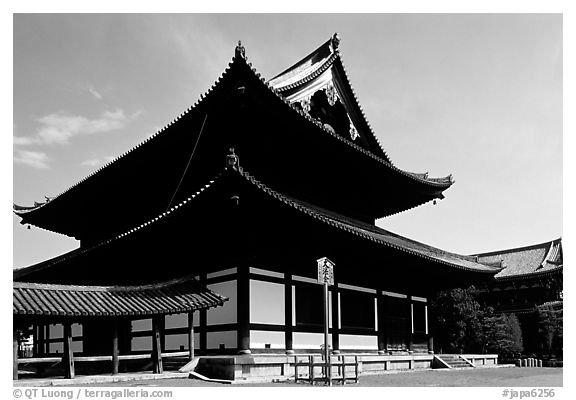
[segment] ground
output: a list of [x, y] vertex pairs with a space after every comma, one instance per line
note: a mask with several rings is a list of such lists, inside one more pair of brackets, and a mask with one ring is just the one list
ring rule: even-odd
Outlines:
[[[414, 372], [406, 372], [393, 374], [373, 375], [360, 376], [359, 383], [347, 386], [370, 387], [407, 387], [411, 386], [480, 387], [504, 387], [508, 388], [527, 387], [563, 387], [563, 368], [487, 368], [487, 369], [465, 370], [433, 370]], [[158, 380], [125, 382], [119, 383], [109, 383], [89, 386], [131, 386], [190, 387], [214, 387], [231, 386], [222, 384], [189, 379], [160, 379]], [[272, 387], [305, 386], [305, 384], [296, 384], [292, 381], [279, 383], [264, 383], [244, 384], [240, 386], [268, 386]]]

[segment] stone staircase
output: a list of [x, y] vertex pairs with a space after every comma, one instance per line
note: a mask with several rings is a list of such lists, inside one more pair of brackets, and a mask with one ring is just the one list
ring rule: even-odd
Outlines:
[[452, 368], [473, 368], [469, 363], [462, 359], [459, 355], [455, 354], [437, 354], [435, 355], [447, 364]]

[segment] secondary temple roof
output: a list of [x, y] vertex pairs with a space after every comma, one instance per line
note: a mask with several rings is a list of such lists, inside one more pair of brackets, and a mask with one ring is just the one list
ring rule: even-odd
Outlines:
[[216, 186], [225, 183], [226, 177], [236, 177], [253, 189], [269, 199], [283, 204], [290, 207], [303, 215], [321, 222], [338, 230], [343, 231], [387, 248], [393, 249], [415, 257], [430, 261], [463, 271], [492, 275], [500, 271], [499, 267], [490, 266], [477, 262], [474, 256], [464, 256], [452, 253], [408, 239], [370, 224], [361, 222], [290, 197], [277, 192], [256, 179], [241, 168], [228, 168], [202, 187], [198, 191], [170, 209], [154, 218], [130, 230], [89, 248], [75, 250], [63, 255], [36, 265], [14, 271], [14, 280], [26, 280], [28, 275], [35, 272], [52, 268], [62, 262], [69, 262], [81, 255], [87, 255], [92, 251], [110, 245], [114, 242], [133, 237], [136, 233], [149, 230], [156, 224], [189, 208], [194, 207], [195, 201], [203, 196], [209, 196], [205, 192]]
[[197, 281], [191, 275], [183, 278], [157, 284], [140, 286], [87, 286], [46, 284], [22, 282], [13, 282], [13, 314], [64, 316], [113, 316], [167, 314], [188, 312], [222, 305], [228, 299], [211, 291]]
[[[274, 169], [283, 168], [298, 150], [302, 166], [292, 165], [291, 169], [301, 168], [299, 179], [318, 179], [308, 175], [318, 150], [328, 151], [339, 160], [331, 166], [338, 182], [350, 186], [349, 192], [356, 193], [358, 198], [345, 199], [344, 204], [356, 202], [369, 212], [372, 219], [394, 214], [444, 196], [442, 192], [453, 184], [452, 177], [429, 178], [427, 174], [410, 173], [394, 166], [376, 139], [357, 101], [342, 64], [336, 38], [332, 38], [313, 53], [283, 73], [267, 82], [247, 62], [243, 47], [239, 46], [231, 63], [216, 84], [192, 107], [152, 136], [57, 196], [29, 207], [14, 205], [14, 212], [22, 218], [21, 224], [29, 224], [84, 240], [86, 235], [97, 233], [101, 239], [157, 214], [165, 208], [172, 193], [196, 144], [201, 143], [195, 158], [203, 161], [194, 161], [184, 181], [198, 179], [211, 170], [204, 165], [214, 146], [243, 137], [256, 142], [246, 143], [243, 154], [259, 145], [259, 151], [243, 159], [252, 161], [251, 171], [256, 168], [269, 169], [271, 176], [282, 176]], [[147, 192], [147, 201], [127, 209], [118, 210], [117, 204], [130, 201], [134, 192]], [[227, 107], [242, 106], [242, 99], [249, 99], [243, 106], [257, 108], [248, 113], [225, 117]], [[245, 120], [246, 126], [241, 126], [243, 116], [248, 114], [261, 119], [261, 131], [256, 132], [254, 120]], [[258, 156], [267, 161], [266, 150], [275, 152], [275, 163], [264, 165]], [[300, 140], [305, 140], [308, 146], [316, 146], [304, 157]], [[170, 160], [158, 162], [162, 154], [170, 154]], [[278, 126], [277, 118], [281, 115], [285, 122]], [[308, 110], [306, 97], [310, 95], [311, 106]], [[327, 192], [323, 189], [314, 193], [312, 197]], [[397, 196], [389, 196], [390, 191], [396, 189]], [[313, 182], [308, 182], [306, 188], [314, 188]], [[250, 135], [237, 135], [245, 130]], [[282, 179], [295, 179], [287, 174]], [[291, 140], [285, 139], [288, 132]], [[249, 97], [243, 97], [245, 90]], [[227, 123], [236, 125], [220, 126]], [[339, 198], [330, 194], [331, 199]]]
[[552, 241], [530, 246], [485, 253], [475, 255], [478, 262], [489, 265], [501, 266], [502, 270], [494, 276], [498, 280], [505, 280], [522, 278], [561, 272], [563, 268], [563, 255], [561, 239], [557, 239]]

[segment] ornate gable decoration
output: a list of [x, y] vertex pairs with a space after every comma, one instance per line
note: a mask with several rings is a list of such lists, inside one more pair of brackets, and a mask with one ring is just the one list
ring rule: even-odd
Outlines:
[[360, 136], [351, 116], [350, 107], [344, 99], [344, 89], [334, 76], [333, 63], [337, 54], [339, 39], [336, 34], [334, 37], [301, 62], [269, 81], [270, 86], [282, 93], [288, 101], [322, 123], [326, 128], [342, 136], [354, 141]]

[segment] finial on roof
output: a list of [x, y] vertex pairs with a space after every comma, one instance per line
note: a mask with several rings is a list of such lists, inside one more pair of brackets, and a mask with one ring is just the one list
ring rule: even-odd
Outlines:
[[239, 39], [238, 44], [235, 49], [235, 57], [245, 58], [245, 49], [242, 45], [241, 41]]
[[337, 32], [333, 34], [332, 41], [332, 46], [334, 51], [336, 51], [338, 48], [340, 43], [340, 39], [338, 34]]

